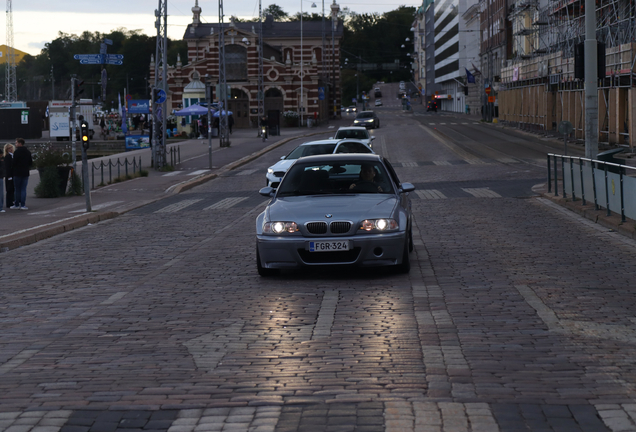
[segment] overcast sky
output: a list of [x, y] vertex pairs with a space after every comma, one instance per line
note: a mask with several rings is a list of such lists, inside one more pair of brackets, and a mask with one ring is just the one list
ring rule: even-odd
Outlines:
[[[19, 0], [12, 2], [13, 14], [14, 40], [15, 48], [33, 55], [39, 54], [44, 45], [57, 37], [59, 32], [70, 34], [80, 34], [85, 31], [108, 33], [112, 30], [122, 27], [132, 30], [139, 29], [145, 34], [156, 35], [154, 12], [158, 5], [158, 0], [109, 0], [103, 1], [91, 0], [87, 1], [67, 0]], [[186, 27], [192, 20], [192, 10], [195, 0], [168, 0], [168, 37], [178, 39], [182, 38]], [[395, 9], [400, 5], [421, 6], [422, 0], [336, 0], [341, 8], [346, 7], [357, 13], [385, 12]], [[275, 3], [290, 15], [299, 12], [302, 4], [303, 11], [322, 13], [322, 1], [300, 0], [261, 0], [263, 8]], [[258, 0], [224, 0], [224, 13], [227, 21], [231, 15], [247, 18], [257, 17], [258, 13]], [[218, 0], [199, 0], [199, 5], [202, 9], [202, 22], [218, 22]], [[0, 20], [0, 44], [6, 44], [6, 13], [5, 18]], [[325, 0], [325, 14], [329, 15], [329, 6], [334, 0]], [[313, 2], [318, 7], [312, 8]]]

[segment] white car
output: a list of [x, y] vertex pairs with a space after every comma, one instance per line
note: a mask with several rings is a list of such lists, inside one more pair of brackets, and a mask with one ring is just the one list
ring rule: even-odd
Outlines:
[[375, 105], [376, 107], [381, 106], [382, 106], [382, 100], [380, 99], [376, 99], [375, 101]]
[[370, 135], [368, 131], [365, 127], [353, 126], [347, 127], [340, 127], [337, 131], [335, 135], [331, 139], [343, 140], [344, 139], [353, 139], [361, 142], [365, 144], [370, 148], [372, 148], [372, 142], [375, 138], [375, 136]]
[[280, 161], [268, 168], [266, 173], [267, 185], [268, 186], [276, 189], [289, 168], [297, 159], [307, 156], [328, 154], [357, 153], [361, 153], [374, 154], [373, 150], [361, 140], [356, 140], [348, 139], [344, 140], [338, 139], [323, 140], [307, 142], [302, 144], [293, 150], [288, 155], [281, 157]]

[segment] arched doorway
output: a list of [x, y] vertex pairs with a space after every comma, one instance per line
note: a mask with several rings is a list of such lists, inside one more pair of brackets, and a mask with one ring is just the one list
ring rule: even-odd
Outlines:
[[250, 128], [249, 113], [249, 99], [247, 95], [243, 90], [231, 88], [231, 97], [228, 101], [229, 110], [232, 111], [234, 120], [234, 127], [239, 128]]
[[[282, 92], [277, 88], [273, 87], [266, 90], [265, 93], [264, 105], [265, 113], [269, 116], [270, 111], [278, 110], [279, 114], [278, 125], [282, 124], [282, 115], [284, 111], [284, 100]], [[274, 124], [274, 122], [270, 121], [270, 124]]]

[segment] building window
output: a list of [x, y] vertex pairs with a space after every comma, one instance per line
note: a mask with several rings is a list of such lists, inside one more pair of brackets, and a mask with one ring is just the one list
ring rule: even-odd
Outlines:
[[225, 51], [226, 81], [246, 81], [248, 76], [247, 67], [247, 50], [245, 47], [238, 45], [226, 45]]

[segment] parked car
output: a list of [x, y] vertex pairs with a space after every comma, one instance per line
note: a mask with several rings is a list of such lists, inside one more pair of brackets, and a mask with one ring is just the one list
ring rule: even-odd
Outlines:
[[375, 100], [375, 104], [376, 108], [378, 106], [382, 106], [382, 101], [381, 99], [377, 99]]
[[409, 253], [413, 250], [411, 204], [409, 194], [416, 188], [410, 183], [401, 183], [390, 163], [379, 155], [369, 154], [339, 154], [304, 157], [294, 162], [277, 190], [267, 186], [259, 191], [260, 195], [271, 198], [264, 211], [256, 217], [256, 257], [258, 273], [262, 276], [269, 276], [277, 273], [280, 269], [290, 269], [308, 266], [330, 266], [351, 265], [375, 267], [380, 266], [395, 266], [400, 272], [408, 272], [410, 268]]
[[427, 107], [427, 112], [430, 111], [438, 112], [437, 111], [438, 107], [436, 101], [431, 100], [431, 101], [428, 102]]
[[376, 113], [372, 111], [362, 111], [357, 114], [356, 118], [354, 119], [353, 126], [363, 126], [367, 128], [380, 128], [380, 121]]
[[353, 113], [357, 112], [357, 107], [354, 105], [353, 105], [346, 108], [345, 112], [349, 113]]
[[374, 97], [377, 98], [381, 98], [382, 96], [382, 94], [380, 88], [375, 88], [374, 91]]
[[278, 162], [267, 169], [266, 178], [266, 183], [268, 187], [277, 188], [288, 169], [298, 158], [314, 155], [348, 153], [374, 153], [370, 146], [363, 142], [365, 140], [341, 139], [330, 139], [307, 142], [302, 144], [294, 149], [287, 155], [282, 157]]
[[405, 83], [404, 81], [400, 81], [399, 84], [399, 89], [401, 90], [405, 90]]
[[347, 127], [340, 127], [337, 131], [335, 135], [332, 139], [338, 139], [342, 140], [347, 139], [353, 139], [359, 141], [372, 148], [372, 142], [375, 138], [375, 136], [370, 135], [368, 131], [365, 127], [357, 126], [351, 126]]

